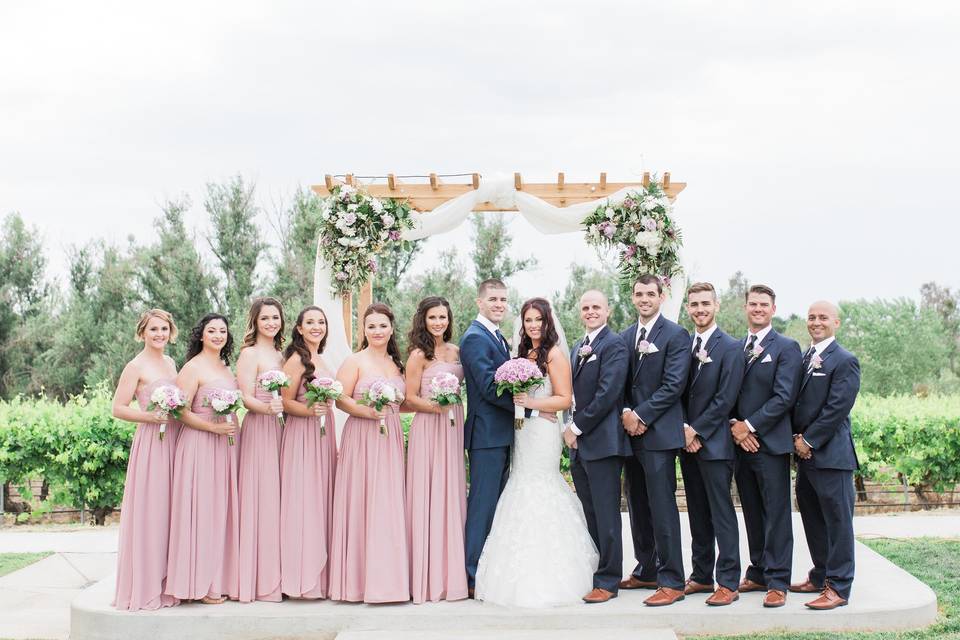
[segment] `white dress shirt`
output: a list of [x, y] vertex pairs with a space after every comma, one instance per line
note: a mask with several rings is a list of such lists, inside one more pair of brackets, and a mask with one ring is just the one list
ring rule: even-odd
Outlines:
[[481, 314], [478, 314], [476, 320], [486, 328], [499, 342], [501, 338], [497, 337], [497, 333], [499, 330], [499, 326]]
[[[589, 341], [591, 345], [595, 342], [599, 334], [607, 325], [605, 324], [600, 327], [587, 334], [586, 337]], [[567, 425], [576, 436], [582, 435], [581, 431], [572, 421]], [[573, 400], [574, 414], [575, 412], [576, 400], [574, 395]]]

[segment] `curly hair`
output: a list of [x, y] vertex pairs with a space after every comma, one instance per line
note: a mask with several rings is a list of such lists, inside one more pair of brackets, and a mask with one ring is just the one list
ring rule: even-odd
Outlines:
[[319, 343], [317, 354], [323, 354], [329, 333], [328, 319], [325, 312], [318, 306], [311, 305], [302, 309], [298, 315], [294, 326], [291, 331], [291, 341], [284, 353], [284, 359], [289, 360], [294, 354], [298, 354], [304, 367], [303, 380], [311, 380], [315, 372], [315, 367], [312, 361], [312, 355], [299, 328], [303, 323], [306, 313], [310, 311], [316, 311], [320, 312], [328, 329]]
[[[362, 317], [362, 323], [365, 325], [366, 318], [374, 314], [381, 314], [387, 317], [390, 323], [391, 327], [395, 329], [395, 317], [390, 307], [383, 303], [376, 302], [367, 307]], [[404, 366], [396, 340], [395, 331], [392, 332], [387, 344], [387, 352], [402, 374], [404, 371]], [[364, 336], [361, 345], [361, 350], [366, 348], [370, 345], [364, 331]]]
[[431, 309], [442, 306], [446, 308], [448, 324], [441, 338], [448, 343], [452, 337], [453, 317], [452, 311], [449, 303], [445, 298], [437, 296], [430, 296], [420, 301], [412, 323], [408, 338], [408, 354], [417, 348], [424, 352], [427, 361], [434, 360], [436, 344], [434, 337], [426, 326], [426, 316]]
[[209, 313], [202, 318], [197, 325], [191, 329], [185, 361], [188, 361], [200, 353], [203, 349], [202, 339], [205, 328], [212, 320], [222, 320], [227, 327], [227, 339], [220, 351], [220, 357], [224, 364], [229, 366], [232, 355], [233, 347], [233, 337], [229, 328], [229, 322], [224, 315], [217, 313]]
[[268, 306], [272, 306], [277, 309], [280, 317], [280, 328], [274, 338], [274, 348], [278, 351], [282, 350], [285, 338], [283, 334], [285, 327], [285, 322], [282, 304], [276, 298], [270, 297], [258, 297], [253, 301], [248, 313], [246, 329], [242, 342], [244, 347], [255, 346], [258, 332], [257, 321], [263, 307]]
[[521, 324], [520, 333], [521, 338], [518, 348], [518, 357], [527, 358], [530, 351], [534, 349], [532, 341], [524, 329], [523, 320], [528, 310], [534, 309], [540, 312], [542, 318], [541, 335], [541, 342], [536, 351], [536, 364], [545, 375], [547, 371], [547, 361], [549, 352], [559, 341], [559, 336], [555, 326], [550, 304], [545, 298], [533, 298], [524, 302], [521, 309], [520, 320]]

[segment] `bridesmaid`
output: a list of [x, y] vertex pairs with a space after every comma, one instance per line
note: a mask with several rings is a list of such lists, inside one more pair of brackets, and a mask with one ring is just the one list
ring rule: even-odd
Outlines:
[[[330, 565], [330, 597], [335, 600], [366, 603], [406, 602], [410, 600], [409, 562], [404, 507], [404, 464], [403, 437], [397, 404], [386, 405], [382, 411], [357, 403], [374, 382], [385, 382], [402, 393], [404, 388], [403, 365], [394, 335], [394, 317], [389, 307], [381, 303], [374, 303], [365, 310], [362, 320], [364, 335], [361, 350], [345, 359], [337, 375], [344, 389], [336, 405], [349, 415], [344, 426], [335, 484]], [[387, 435], [381, 433], [380, 420], [385, 419]]]
[[[133, 611], [143, 609], [152, 610], [178, 604], [177, 598], [163, 594], [166, 581], [171, 482], [176, 434], [164, 413], [147, 411], [152, 391], [162, 385], [174, 385], [177, 373], [173, 359], [164, 353], [166, 345], [175, 341], [178, 330], [169, 312], [152, 308], [142, 314], [135, 331], [136, 340], [144, 342], [144, 349], [123, 368], [113, 400], [112, 414], [119, 419], [138, 423], [130, 451], [121, 511], [116, 587], [113, 604], [117, 609]], [[159, 426], [168, 423], [164, 439], [160, 441]], [[129, 406], [135, 396], [140, 409]]]
[[[292, 383], [283, 392], [284, 407], [289, 414], [282, 441], [281, 472], [280, 533], [282, 592], [292, 598], [315, 599], [326, 598], [329, 592], [329, 545], [332, 529], [333, 491], [336, 467], [336, 431], [333, 413], [328, 403], [318, 403], [308, 407], [305, 403], [305, 382], [316, 377], [333, 377], [333, 373], [321, 357], [327, 340], [327, 317], [319, 307], [309, 305], [298, 314], [290, 343], [285, 353], [284, 371]], [[325, 420], [325, 436], [320, 433], [320, 420]]]
[[[411, 589], [413, 602], [465, 599], [468, 595], [464, 551], [464, 531], [466, 508], [466, 492], [463, 441], [463, 405], [442, 407], [430, 399], [430, 379], [442, 373], [454, 374], [462, 383], [463, 369], [459, 362], [459, 348], [451, 343], [453, 318], [448, 301], [441, 297], [427, 297], [419, 303], [409, 336], [410, 355], [406, 368], [407, 406], [416, 411], [410, 430], [407, 466], [406, 505], [408, 520], [408, 535], [411, 546]], [[449, 412], [452, 408], [455, 423], [450, 425]]]
[[[191, 333], [186, 362], [177, 379], [177, 384], [187, 397], [188, 408], [182, 414], [183, 428], [178, 439], [174, 467], [166, 593], [182, 600], [199, 600], [206, 604], [221, 604], [227, 596], [235, 600], [239, 598], [239, 578], [238, 459], [239, 439], [235, 416], [232, 424], [214, 413], [212, 408], [204, 405], [209, 395], [217, 389], [236, 390], [236, 381], [228, 367], [233, 345], [226, 318], [218, 313], [205, 315]], [[236, 438], [237, 445], [229, 445], [229, 436]]]
[[281, 369], [284, 322], [282, 307], [279, 301], [271, 297], [256, 298], [249, 311], [246, 330], [237, 364], [237, 380], [247, 412], [240, 431], [243, 435], [239, 464], [239, 482], [240, 602], [259, 600], [281, 602], [280, 521], [280, 452], [281, 426], [277, 415], [283, 410], [283, 401], [258, 385], [258, 377], [268, 371]]

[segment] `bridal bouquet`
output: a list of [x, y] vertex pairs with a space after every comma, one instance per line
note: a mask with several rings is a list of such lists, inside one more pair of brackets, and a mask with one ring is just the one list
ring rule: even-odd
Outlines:
[[[340, 398], [343, 392], [343, 385], [338, 381], [329, 377], [316, 377], [305, 383], [306, 392], [305, 396], [306, 402], [308, 407], [318, 403], [326, 403], [332, 400], [334, 401]], [[320, 420], [320, 433], [321, 437], [326, 435], [325, 423], [326, 421], [326, 416], [322, 416]]]
[[[446, 406], [451, 407], [462, 402], [460, 380], [454, 375], [448, 372], [444, 372], [432, 378], [430, 382], [430, 395], [429, 400], [433, 401], [442, 407]], [[450, 422], [450, 426], [455, 426], [455, 421], [454, 412], [452, 408], [448, 408], [447, 412]]]
[[[544, 378], [542, 373], [536, 364], [525, 358], [514, 358], [503, 363], [495, 372], [494, 380], [497, 384], [497, 396], [502, 395], [504, 391], [509, 391], [513, 394], [525, 393], [540, 386]], [[516, 405], [514, 407], [515, 429], [522, 429], [524, 417], [524, 408]]]
[[[257, 381], [260, 386], [271, 393], [274, 399], [278, 398], [280, 389], [289, 387], [290, 381], [286, 374], [279, 370], [269, 370], [258, 376]], [[285, 422], [282, 410], [276, 415], [282, 429], [285, 425]]]
[[[379, 380], [374, 382], [364, 394], [358, 403], [372, 407], [381, 412], [385, 406], [389, 404], [399, 404], [403, 399], [403, 395], [394, 387], [385, 381]], [[385, 422], [385, 418], [381, 416], [379, 426], [381, 435], [387, 435], [388, 431]]]
[[[238, 411], [243, 407], [242, 398], [242, 393], [238, 390], [215, 389], [204, 399], [203, 406], [212, 407], [216, 415], [224, 417], [227, 423], [233, 424], [234, 413]], [[235, 441], [233, 436], [228, 436], [228, 445], [233, 446]]]
[[[160, 385], [151, 394], [148, 410], [161, 412], [165, 417], [171, 415], [178, 419], [183, 408], [186, 402], [185, 396], [179, 388], [173, 385]], [[166, 422], [161, 422], [159, 428], [159, 440], [163, 441], [166, 428]]]

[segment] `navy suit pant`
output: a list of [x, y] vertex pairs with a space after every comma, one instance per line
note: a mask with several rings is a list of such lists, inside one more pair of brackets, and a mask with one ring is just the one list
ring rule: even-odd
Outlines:
[[465, 557], [469, 586], [473, 587], [481, 553], [491, 527], [499, 498], [508, 479], [509, 467], [510, 447], [469, 449], [469, 469], [470, 485], [467, 503], [467, 512], [465, 530]]
[[746, 578], [772, 589], [786, 592], [790, 583], [793, 553], [793, 541], [790, 488], [790, 454], [771, 455], [764, 452], [748, 453], [738, 447], [737, 456], [736, 481], [744, 518], [751, 563], [746, 572]]
[[699, 454], [690, 454], [682, 451], [680, 460], [692, 540], [692, 569], [690, 579], [700, 584], [714, 585], [714, 568], [716, 568], [716, 582], [732, 591], [737, 591], [740, 579], [740, 566], [738, 522], [731, 494], [731, 486], [734, 470], [734, 460], [709, 460], [701, 458]]
[[853, 517], [855, 496], [851, 470], [817, 469], [812, 462], [800, 460], [798, 464], [796, 487], [797, 500], [803, 523], [805, 535], [814, 567], [809, 573], [809, 580], [821, 589], [826, 581], [843, 599], [849, 599], [855, 569]]
[[623, 553], [622, 540], [622, 522], [620, 512], [620, 500], [621, 490], [620, 479], [623, 460], [619, 455], [593, 460], [586, 460], [576, 452], [572, 457], [570, 468], [578, 496], [583, 507], [589, 533], [599, 552], [599, 565], [594, 577], [593, 586], [617, 594], [622, 574]]

